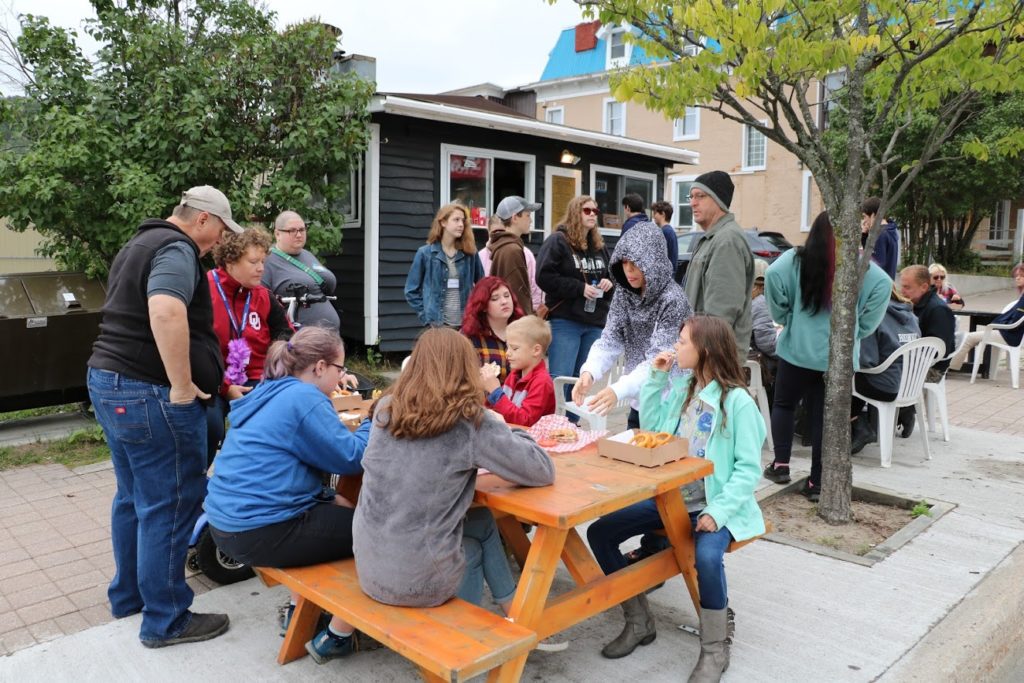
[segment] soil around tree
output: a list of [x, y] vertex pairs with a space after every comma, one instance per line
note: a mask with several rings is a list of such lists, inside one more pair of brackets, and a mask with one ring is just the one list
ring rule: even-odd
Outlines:
[[852, 501], [852, 522], [844, 525], [832, 525], [817, 515], [818, 505], [796, 492], [774, 496], [760, 504], [765, 520], [770, 520], [773, 526], [773, 533], [858, 556], [863, 556], [908, 524], [914, 519], [909, 510], [894, 506], [856, 500]]

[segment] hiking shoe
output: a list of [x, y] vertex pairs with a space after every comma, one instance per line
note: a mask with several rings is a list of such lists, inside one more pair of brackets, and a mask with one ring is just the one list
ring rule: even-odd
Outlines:
[[558, 652], [565, 651], [569, 646], [568, 641], [556, 641], [554, 635], [543, 640], [539, 641], [536, 647], [537, 650], [547, 652]]
[[[294, 615], [295, 605], [289, 604], [281, 611], [280, 620], [280, 629], [279, 634], [282, 638], [286, 636], [288, 628]], [[331, 619], [331, 615], [326, 612], [321, 612], [318, 618], [316, 628], [316, 632], [326, 629]]]
[[192, 613], [188, 626], [176, 637], [164, 639], [141, 640], [142, 645], [148, 648], [159, 648], [174, 645], [208, 640], [220, 636], [229, 629], [229, 617], [225, 614], [214, 614]]
[[331, 660], [348, 656], [354, 651], [354, 632], [348, 636], [339, 636], [332, 633], [326, 628], [321, 631], [310, 641], [306, 643], [305, 648], [316, 663], [321, 665]]
[[791, 479], [788, 465], [778, 465], [773, 462], [767, 465], [763, 471], [763, 476], [770, 481], [780, 484], [785, 484], [790, 483]]
[[798, 493], [802, 495], [812, 502], [818, 502], [820, 498], [820, 492], [819, 487], [814, 487], [808, 479]]

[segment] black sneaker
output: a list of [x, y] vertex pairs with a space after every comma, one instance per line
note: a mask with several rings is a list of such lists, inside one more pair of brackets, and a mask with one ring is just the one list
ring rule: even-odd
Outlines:
[[148, 648], [159, 648], [179, 644], [204, 641], [220, 636], [229, 629], [229, 617], [225, 614], [214, 614], [192, 613], [190, 623], [181, 634], [173, 638], [154, 640], [141, 640], [142, 645]]
[[814, 487], [808, 479], [798, 493], [802, 495], [812, 502], [818, 502], [820, 498], [820, 491], [819, 487]]
[[785, 484], [790, 483], [791, 479], [788, 465], [778, 465], [773, 462], [767, 465], [763, 472], [763, 477], [778, 484]]

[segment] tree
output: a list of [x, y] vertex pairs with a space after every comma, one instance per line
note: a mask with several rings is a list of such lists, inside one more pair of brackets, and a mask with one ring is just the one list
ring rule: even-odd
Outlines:
[[[612, 93], [621, 101], [634, 100], [673, 119], [693, 104], [754, 128], [796, 156], [813, 175], [836, 229], [837, 246], [828, 371], [826, 375], [826, 407], [822, 493], [819, 515], [833, 524], [850, 521], [852, 478], [849, 450], [849, 413], [856, 298], [869, 260], [860, 257], [860, 202], [872, 191], [883, 200], [879, 217], [912, 186], [919, 174], [956, 130], [964, 112], [981, 94], [1011, 92], [1024, 86], [1020, 37], [1022, 4], [1019, 0], [961, 0], [957, 2], [909, 2], [902, 0], [700, 0], [673, 4], [660, 0], [576, 0], [606, 24], [626, 23], [635, 28], [629, 38], [653, 58], [651, 63], [618, 72], [612, 76]], [[849, 145], [842, 161], [828, 148], [819, 129], [825, 104], [844, 109]], [[935, 119], [912, 154], [901, 158], [898, 143], [918, 111], [931, 111]], [[829, 75], [841, 75], [843, 86], [820, 101], [818, 96]], [[1002, 144], [1020, 149], [1024, 134], [1018, 128]], [[974, 141], [966, 150], [979, 157], [988, 150], [982, 141]], [[870, 254], [880, 229], [876, 221], [864, 252]], [[885, 125], [893, 130], [886, 140], [879, 137]]]
[[11, 133], [0, 155], [0, 215], [8, 215], [12, 229], [23, 230], [33, 224], [44, 237], [42, 251], [66, 267], [104, 276], [114, 255], [144, 216], [167, 216], [181, 191], [198, 184], [214, 184], [227, 194], [238, 219], [267, 223], [281, 208], [299, 209], [314, 227], [314, 245], [337, 253], [340, 243], [341, 206], [348, 192], [348, 170], [365, 147], [368, 134], [368, 104], [374, 85], [355, 77], [332, 74], [336, 34], [327, 26], [311, 20], [276, 31], [272, 14], [242, 0], [92, 0], [96, 17], [87, 22], [85, 31], [102, 45], [93, 64], [83, 55], [75, 33], [49, 25], [47, 18], [21, 15], [21, 35], [0, 52], [9, 73], [22, 81], [26, 100], [5, 103], [4, 112]]

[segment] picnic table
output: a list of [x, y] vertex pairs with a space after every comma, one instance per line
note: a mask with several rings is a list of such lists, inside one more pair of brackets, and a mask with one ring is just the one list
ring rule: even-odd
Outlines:
[[[966, 316], [968, 319], [969, 332], [974, 332], [980, 327], [990, 324], [994, 318], [1001, 314], [998, 312], [962, 309], [953, 311], [954, 315], [959, 316]], [[986, 345], [983, 356], [981, 366], [978, 371], [984, 379], [988, 379], [991, 356], [991, 347]], [[977, 349], [971, 350], [971, 359], [961, 368], [961, 372], [971, 372], [972, 364], [974, 360], [974, 354], [977, 353]]]
[[[593, 444], [577, 452], [552, 456], [556, 471], [553, 485], [534, 488], [517, 487], [493, 475], [478, 476], [475, 500], [494, 511], [500, 529], [523, 568], [509, 616], [518, 624], [534, 631], [540, 640], [607, 610], [681, 573], [696, 610], [700, 610], [694, 558], [692, 528], [679, 487], [711, 474], [714, 465], [702, 458], [687, 458], [655, 468], [646, 468], [601, 457]], [[654, 498], [671, 547], [606, 577], [575, 527], [633, 504]], [[556, 596], [548, 596], [560, 560], [577, 585], [574, 589]], [[491, 673], [503, 680], [519, 680], [526, 660], [525, 653]], [[537, 526], [532, 543], [527, 537], [520, 521]]]

